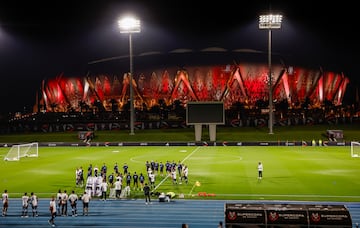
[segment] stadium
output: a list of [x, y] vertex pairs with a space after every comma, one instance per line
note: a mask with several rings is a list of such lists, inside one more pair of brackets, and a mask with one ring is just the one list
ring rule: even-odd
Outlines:
[[[3, 215], [0, 219], [0, 227], [48, 227], [54, 217], [54, 207], [50, 218], [49, 203], [56, 195], [57, 207], [55, 222], [58, 227], [120, 227], [135, 228], [144, 227], [165, 228], [187, 226], [191, 228], [226, 227], [302, 227], [323, 228], [338, 227], [357, 228], [360, 222], [359, 135], [359, 96], [348, 92], [355, 87], [357, 68], [354, 64], [356, 45], [347, 24], [352, 8], [345, 4], [327, 4], [327, 11], [336, 13], [337, 19], [330, 23], [322, 5], [310, 5], [303, 1], [281, 7], [277, 3], [244, 2], [240, 7], [233, 7], [233, 2], [220, 2], [208, 4], [180, 1], [142, 3], [136, 0], [133, 5], [125, 1], [114, 1], [117, 5], [92, 3], [31, 4], [20, 14], [18, 5], [5, 7], [1, 17], [5, 29], [2, 72], [5, 76], [2, 89], [6, 109], [20, 110], [0, 125], [0, 179], [3, 203]], [[132, 7], [142, 18], [141, 34], [134, 36], [136, 54], [132, 55], [132, 33], [141, 31], [137, 26], [128, 37], [114, 19]], [[280, 26], [262, 20], [268, 16], [255, 20], [260, 8], [268, 10], [279, 8], [288, 13], [282, 30], [274, 40], [275, 52], [271, 52], [271, 29]], [[91, 198], [89, 211], [85, 210], [82, 200], [77, 200], [77, 211], [66, 198], [66, 191]], [[135, 173], [146, 176], [145, 181], [151, 184], [151, 203], [145, 200], [144, 188], [136, 186]], [[39, 196], [38, 208], [27, 201], [27, 194]], [[157, 164], [170, 164], [171, 171], [156, 170]], [[222, 109], [208, 109], [198, 104], [211, 104]], [[258, 32], [258, 28], [268, 30], [269, 40], [265, 42], [266, 32]], [[110, 181], [113, 173], [118, 177], [115, 185]], [[33, 82], [36, 89], [25, 95]], [[130, 46], [129, 55], [110, 57], [126, 52]], [[265, 50], [266, 42], [270, 51], [260, 51], [246, 48]], [[9, 193], [9, 208], [4, 204]], [[152, 51], [155, 47], [167, 52]], [[123, 188], [117, 196], [119, 183]], [[282, 15], [276, 15], [273, 19], [281, 19]], [[135, 118], [135, 131], [131, 128]]]
[[[174, 183], [169, 175], [158, 175], [152, 197], [153, 203], [144, 209], [143, 192], [130, 184], [130, 193], [120, 199], [114, 198], [108, 190], [109, 199], [103, 202], [94, 188], [89, 218], [57, 217], [57, 224], [66, 227], [84, 226], [103, 227], [123, 226], [130, 227], [178, 227], [182, 222], [194, 227], [209, 227], [222, 220], [227, 227], [269, 226], [286, 227], [291, 226], [304, 227], [355, 227], [360, 220], [358, 162], [360, 144], [352, 141], [358, 141], [357, 117], [346, 115], [350, 110], [342, 108], [342, 100], [349, 80], [344, 74], [293, 66], [288, 66], [279, 61], [273, 65], [274, 80], [273, 84], [276, 133], [272, 135], [267, 134], [268, 94], [267, 65], [263, 63], [221, 58], [224, 49], [212, 48], [207, 50], [216, 53], [217, 61], [206, 58], [193, 65], [189, 65], [186, 50], [180, 50], [182, 59], [165, 57], [166, 61], [154, 68], [149, 56], [137, 58], [137, 63], [145, 68], [135, 71], [133, 83], [136, 113], [136, 135], [129, 135], [128, 128], [129, 75], [125, 66], [119, 75], [100, 70], [82, 77], [69, 77], [62, 75], [43, 81], [33, 114], [14, 118], [12, 122], [11, 134], [1, 135], [0, 152], [4, 158], [0, 167], [2, 182], [13, 198], [8, 217], [0, 220], [0, 225], [17, 227], [30, 225], [30, 221], [17, 219], [21, 206], [22, 191], [35, 192], [42, 198], [47, 199], [60, 189], [73, 190], [80, 195], [84, 194], [85, 186], [75, 185], [74, 170], [78, 167], [86, 168], [91, 164], [98, 167], [105, 163], [111, 171], [114, 164], [127, 164], [131, 173], [146, 173], [145, 161], [170, 161], [189, 166], [189, 183]], [[194, 131], [185, 124], [186, 118], [184, 111], [189, 103], [214, 101], [223, 103], [226, 111], [225, 128], [218, 128], [217, 140], [194, 140]], [[37, 228], [47, 224], [48, 207], [42, 203], [39, 210], [40, 218], [30, 220]], [[337, 142], [329, 142], [325, 132], [329, 129], [338, 129], [340, 125], [344, 133]], [[95, 137], [88, 143], [78, 137], [78, 132], [95, 132]], [[171, 202], [159, 202], [157, 193], [175, 193]], [[264, 165], [264, 177], [259, 180], [256, 166], [260, 160]], [[31, 177], [17, 182], [18, 175]], [[157, 212], [166, 210], [172, 219]], [[256, 135], [256, 139], [249, 140], [249, 135]], [[250, 216], [246, 219], [238, 214]], [[254, 55], [245, 50], [246, 55]], [[315, 143], [308, 139], [316, 139]], [[129, 212], [130, 207], [135, 213]], [[295, 125], [300, 125], [289, 131]], [[154, 210], [148, 211], [151, 206]]]

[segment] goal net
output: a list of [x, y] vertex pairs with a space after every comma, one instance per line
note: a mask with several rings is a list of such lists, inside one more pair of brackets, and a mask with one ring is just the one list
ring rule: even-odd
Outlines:
[[4, 160], [9, 161], [19, 161], [21, 157], [38, 157], [38, 143], [36, 142], [32, 142], [34, 143], [31, 143], [15, 145], [12, 146], [7, 154], [4, 159]]
[[360, 159], [360, 142], [351, 142], [351, 157], [359, 157]]

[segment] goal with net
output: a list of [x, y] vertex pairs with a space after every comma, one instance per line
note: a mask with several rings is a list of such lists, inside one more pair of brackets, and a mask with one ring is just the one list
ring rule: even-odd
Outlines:
[[352, 141], [351, 144], [351, 157], [359, 157], [360, 159], [360, 142], [358, 142]]
[[32, 142], [34, 143], [29, 143], [23, 144], [13, 145], [10, 149], [6, 156], [5, 156], [4, 160], [9, 161], [18, 161], [23, 157], [38, 157], [38, 142]]

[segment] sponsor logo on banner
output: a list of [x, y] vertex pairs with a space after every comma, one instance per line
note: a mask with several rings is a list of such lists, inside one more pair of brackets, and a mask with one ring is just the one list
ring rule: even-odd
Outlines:
[[270, 212], [268, 216], [269, 220], [273, 222], [274, 221], [276, 221], [279, 217], [278, 213], [276, 212]]
[[228, 219], [232, 221], [236, 220], [237, 219], [237, 215], [235, 211], [228, 211], [227, 216]]
[[311, 213], [311, 218], [310, 219], [315, 222], [319, 222], [321, 218], [322, 217], [318, 214], [320, 213]]

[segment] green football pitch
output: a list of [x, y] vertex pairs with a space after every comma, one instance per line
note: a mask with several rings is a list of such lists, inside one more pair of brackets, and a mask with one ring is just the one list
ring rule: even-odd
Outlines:
[[[2, 189], [7, 189], [11, 197], [20, 197], [25, 192], [35, 192], [41, 197], [49, 197], [54, 194], [60, 189], [69, 191], [74, 190], [81, 195], [85, 189], [75, 186], [75, 171], [77, 167], [83, 167], [85, 178], [89, 163], [100, 168], [105, 163], [108, 168], [108, 174], [113, 171], [114, 164], [118, 163], [121, 173], [124, 162], [128, 164], [130, 173], [136, 172], [146, 174], [145, 162], [154, 160], [159, 162], [174, 161], [183, 163], [189, 167], [189, 183], [173, 184], [170, 177], [157, 174], [156, 179], [156, 192], [173, 192], [178, 196], [183, 194], [184, 198], [201, 199], [266, 200], [282, 200], [360, 202], [360, 157], [350, 157], [350, 146], [215, 146], [111, 146], [106, 147], [39, 147], [39, 156], [35, 158], [28, 157], [22, 158], [18, 161], [4, 161], [4, 157], [8, 152], [10, 148], [0, 148], [0, 178]], [[264, 166], [263, 178], [258, 180], [257, 165], [260, 160]], [[142, 192], [132, 188], [131, 196], [135, 198], [143, 196]]]

